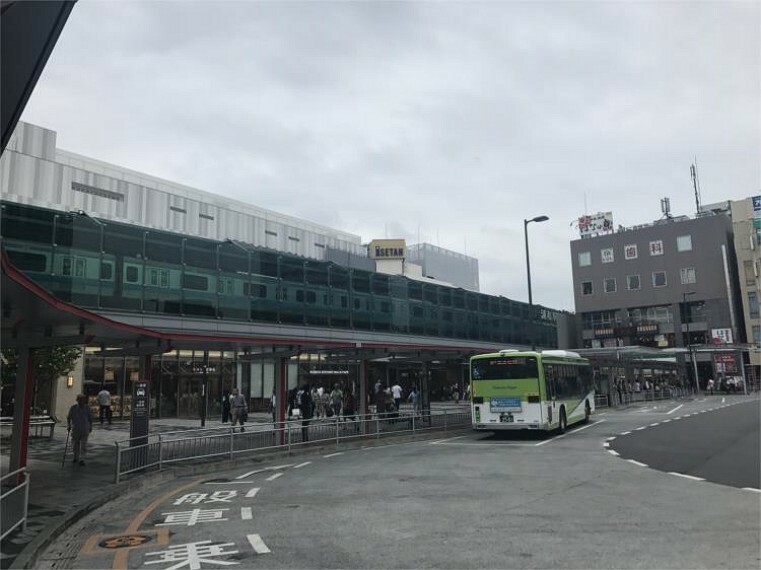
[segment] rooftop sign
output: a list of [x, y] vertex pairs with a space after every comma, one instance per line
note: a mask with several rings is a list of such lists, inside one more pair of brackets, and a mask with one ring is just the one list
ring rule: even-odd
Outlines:
[[594, 235], [603, 235], [612, 234], [614, 230], [612, 212], [601, 212], [596, 214], [581, 216], [578, 220], [579, 233], [581, 237], [590, 237]]
[[404, 239], [378, 239], [371, 242], [368, 247], [368, 251], [370, 259], [404, 259], [406, 256], [406, 243]]

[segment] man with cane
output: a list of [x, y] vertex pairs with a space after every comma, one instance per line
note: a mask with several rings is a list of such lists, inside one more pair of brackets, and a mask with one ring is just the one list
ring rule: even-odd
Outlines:
[[[70, 408], [67, 418], [67, 430], [71, 433], [74, 457], [73, 462], [83, 466], [85, 465], [85, 458], [86, 454], [88, 437], [92, 430], [92, 421], [89, 409], [87, 405], [87, 398], [84, 394], [77, 395], [77, 403]], [[66, 449], [63, 457], [65, 462]], [[68, 433], [67, 435], [67, 444], [68, 442]]]

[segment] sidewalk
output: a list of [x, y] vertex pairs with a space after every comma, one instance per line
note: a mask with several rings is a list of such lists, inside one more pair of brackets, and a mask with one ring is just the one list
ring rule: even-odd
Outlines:
[[[112, 426], [95, 423], [88, 442], [88, 452], [85, 466], [74, 465], [70, 441], [65, 462], [63, 461], [67, 435], [65, 423], [59, 423], [54, 430], [52, 438], [31, 438], [29, 442], [27, 469], [30, 476], [30, 490], [27, 529], [15, 531], [1, 543], [0, 568], [21, 567], [27, 554], [43, 544], [62, 525], [67, 525], [107, 500], [109, 493], [123, 492], [125, 484], [116, 485], [114, 481], [115, 467], [115, 442], [129, 439], [130, 424], [128, 420], [114, 420]], [[167, 418], [150, 420], [150, 434], [162, 433], [202, 428], [200, 419]], [[271, 427], [271, 414], [265, 412], [249, 413], [249, 426], [260, 425], [263, 430]], [[431, 410], [467, 411], [467, 403], [434, 402]], [[10, 439], [3, 439], [0, 466], [4, 474], [9, 471]], [[129, 481], [128, 485], [138, 485], [149, 476], [172, 477], [171, 472], [138, 476]], [[206, 420], [206, 428], [229, 426], [216, 417]], [[402, 411], [407, 410], [411, 406], [402, 404]], [[19, 557], [27, 546], [31, 547]]]

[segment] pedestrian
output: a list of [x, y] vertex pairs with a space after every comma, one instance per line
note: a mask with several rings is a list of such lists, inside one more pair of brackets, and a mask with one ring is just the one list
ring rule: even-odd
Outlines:
[[413, 415], [417, 415], [419, 413], [420, 405], [420, 394], [417, 387], [413, 387], [409, 395], [408, 400], [412, 404], [413, 410]]
[[350, 416], [353, 422], [356, 420], [356, 406], [354, 396], [351, 388], [347, 388], [345, 392], [342, 404], [344, 420], [346, 421]]
[[276, 425], [276, 392], [274, 388], [273, 387], [272, 393], [270, 399], [270, 408], [272, 416], [273, 421], [273, 425]]
[[77, 403], [70, 408], [67, 418], [67, 429], [71, 434], [74, 454], [73, 463], [84, 466], [87, 450], [87, 443], [89, 435], [92, 430], [92, 420], [87, 402], [87, 396], [81, 394], [76, 397]]
[[231, 400], [232, 418], [232, 425], [234, 428], [238, 422], [240, 425], [240, 431], [244, 432], [244, 426], [247, 416], [248, 409], [245, 396], [239, 393], [239, 389], [234, 388]]
[[226, 423], [230, 420], [231, 412], [231, 396], [229, 390], [225, 389], [223, 392], [221, 404], [222, 412], [222, 423]]
[[302, 442], [308, 442], [309, 438], [308, 434], [310, 421], [314, 413], [314, 405], [310, 390], [309, 385], [305, 384], [296, 396], [296, 403], [301, 412], [302, 424]]
[[391, 390], [393, 396], [394, 404], [396, 411], [399, 411], [402, 395], [402, 390], [401, 386], [397, 383], [395, 383]]
[[101, 391], [97, 394], [97, 398], [99, 405], [99, 417], [100, 425], [104, 425], [104, 420], [107, 420], [109, 425], [112, 425], [111, 399], [110, 392], [103, 385]]
[[338, 384], [335, 384], [333, 390], [330, 395], [331, 404], [335, 417], [339, 420], [340, 415], [343, 397], [343, 393], [340, 388]]
[[710, 395], [713, 395], [714, 387], [714, 380], [711, 378], [709, 378], [707, 384], [707, 389]]

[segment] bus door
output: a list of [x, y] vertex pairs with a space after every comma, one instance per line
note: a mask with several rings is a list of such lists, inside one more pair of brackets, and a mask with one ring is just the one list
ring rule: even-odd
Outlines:
[[545, 399], [547, 403], [547, 419], [548, 423], [552, 423], [555, 415], [556, 397], [556, 373], [554, 365], [545, 365], [544, 371], [545, 381], [545, 388], [547, 392]]

